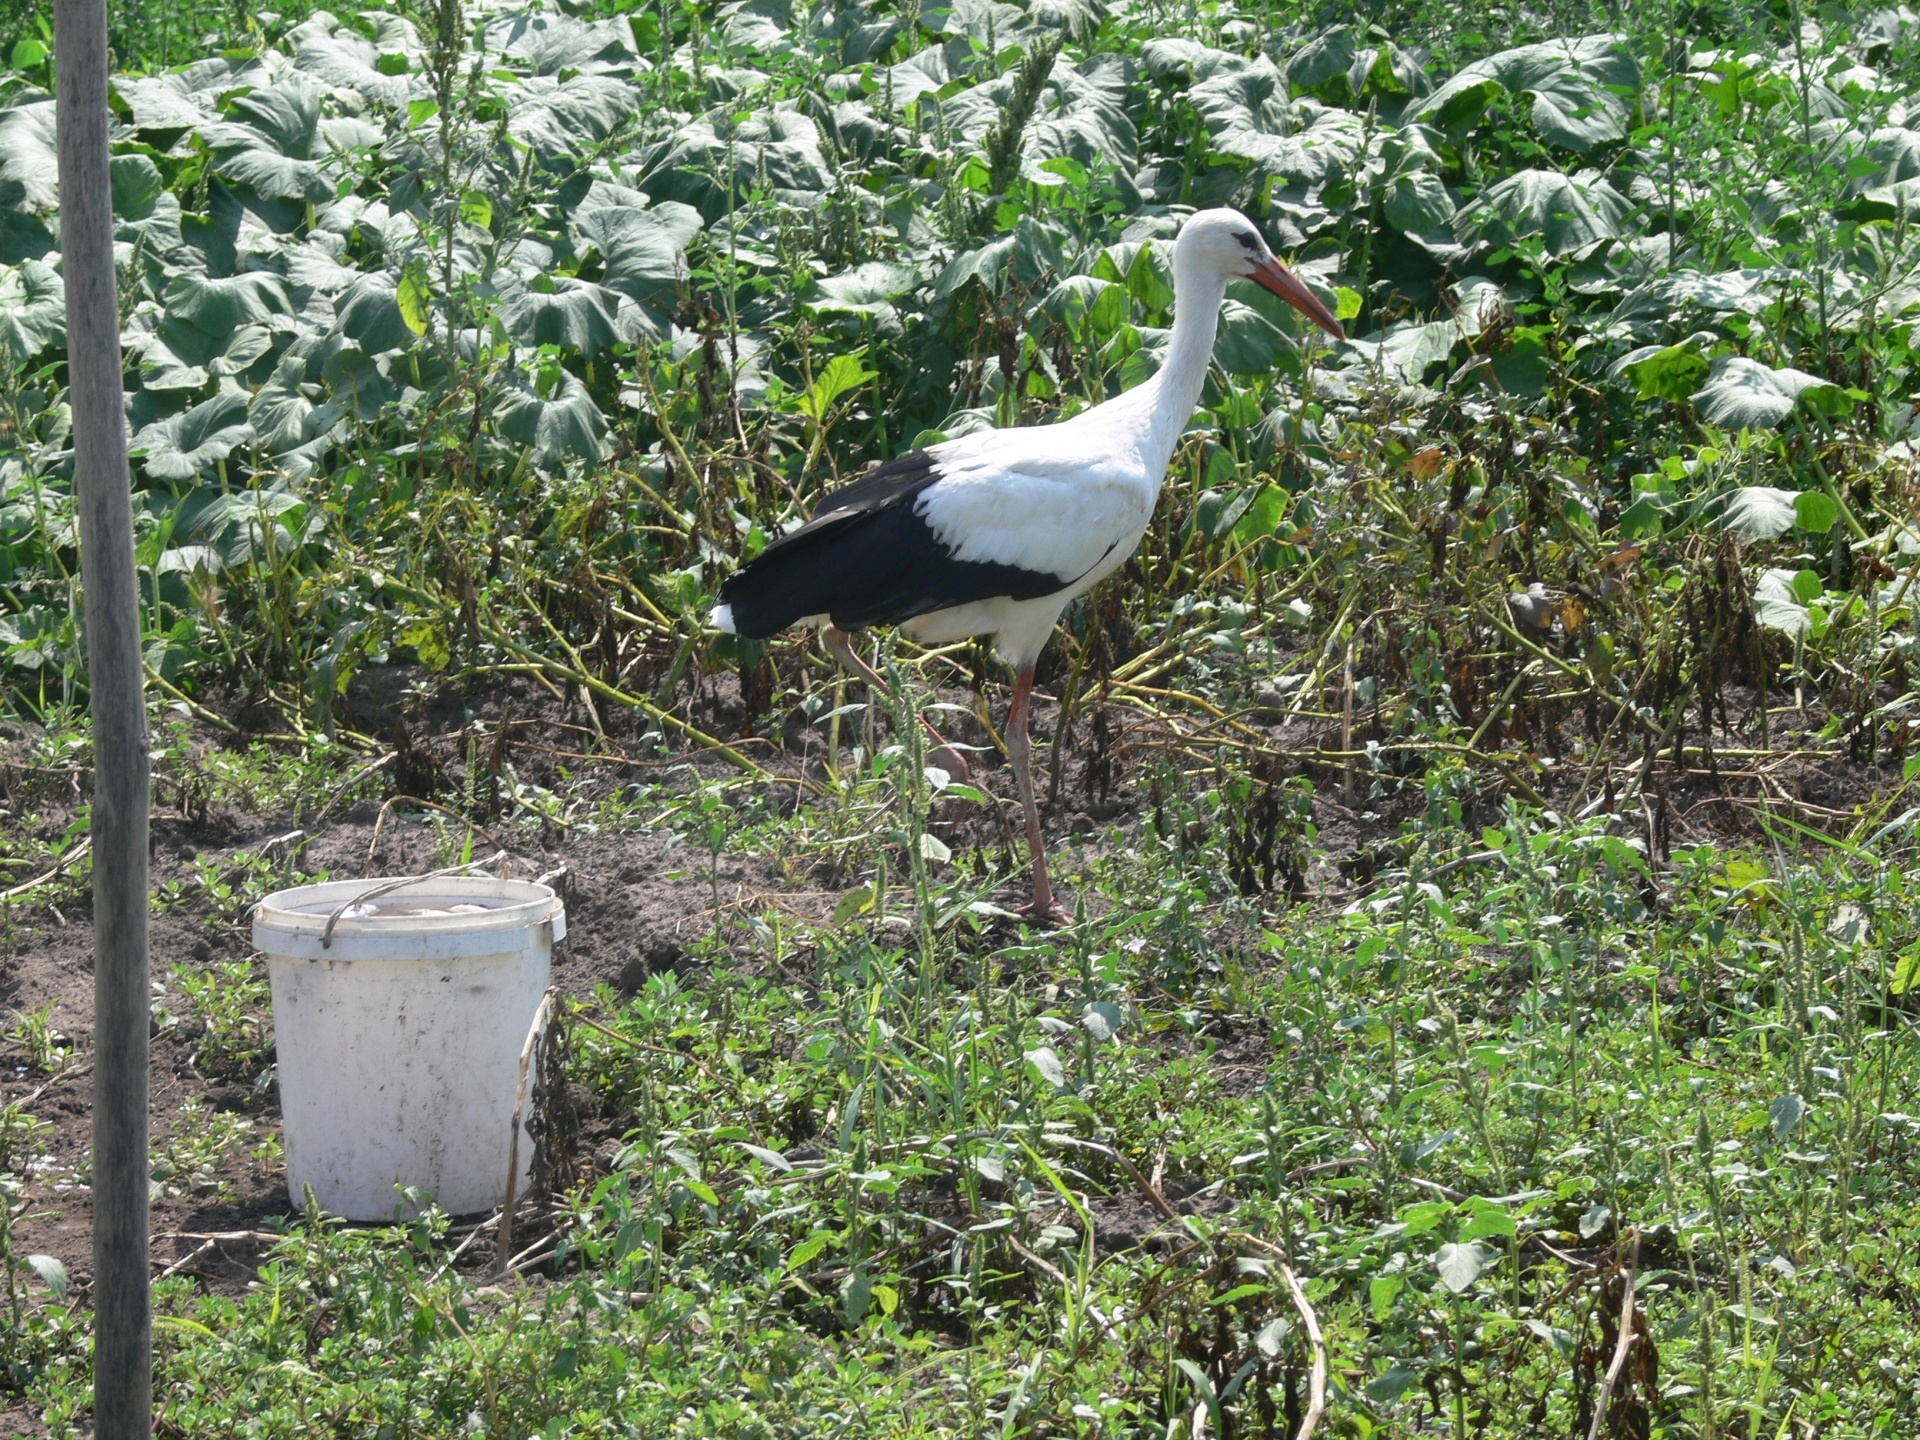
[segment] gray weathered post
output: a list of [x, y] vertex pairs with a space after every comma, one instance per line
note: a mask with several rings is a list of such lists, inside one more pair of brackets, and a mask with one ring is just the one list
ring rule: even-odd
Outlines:
[[132, 527], [109, 164], [108, 50], [106, 0], [56, 0], [56, 124], [74, 470], [82, 543], [85, 622], [95, 771], [92, 831], [95, 986], [92, 1209], [94, 1249], [96, 1440], [146, 1440], [151, 1434], [151, 1324], [148, 1266], [148, 891], [149, 758]]

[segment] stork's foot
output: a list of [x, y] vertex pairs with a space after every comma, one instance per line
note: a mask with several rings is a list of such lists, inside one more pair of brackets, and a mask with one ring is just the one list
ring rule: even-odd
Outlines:
[[1041, 928], [1056, 929], [1069, 927], [1074, 923], [1072, 917], [1057, 903], [1049, 901], [1043, 906], [1039, 900], [1020, 907], [1016, 912], [1022, 919]]

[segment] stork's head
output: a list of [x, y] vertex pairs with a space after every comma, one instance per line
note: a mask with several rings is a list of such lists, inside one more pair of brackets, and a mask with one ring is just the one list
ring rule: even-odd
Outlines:
[[1249, 279], [1284, 299], [1337, 339], [1346, 340], [1345, 331], [1336, 318], [1292, 271], [1274, 256], [1256, 226], [1242, 214], [1229, 208], [1214, 208], [1193, 213], [1183, 225], [1176, 246], [1176, 265], [1189, 261], [1230, 278]]

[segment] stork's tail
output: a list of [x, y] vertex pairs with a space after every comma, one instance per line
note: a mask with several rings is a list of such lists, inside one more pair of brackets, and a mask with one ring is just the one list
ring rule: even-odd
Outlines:
[[724, 634], [734, 634], [738, 633], [734, 622], [731, 605], [723, 602], [713, 606], [709, 614], [709, 624], [715, 629]]

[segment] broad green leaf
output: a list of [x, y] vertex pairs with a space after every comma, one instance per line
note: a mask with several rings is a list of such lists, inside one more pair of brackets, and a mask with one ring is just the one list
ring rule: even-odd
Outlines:
[[64, 284], [58, 272], [37, 260], [26, 260], [17, 267], [0, 266], [0, 361], [15, 371], [43, 353], [65, 345]]
[[58, 171], [53, 102], [50, 98], [0, 109], [0, 186], [10, 182], [18, 184], [25, 205], [36, 210], [52, 210], [58, 203]]
[[638, 107], [639, 91], [608, 76], [573, 74], [562, 80], [536, 75], [508, 89], [509, 134], [544, 163], [571, 162], [571, 157], [592, 150], [606, 140]]
[[272, 322], [277, 317], [291, 317], [293, 307], [284, 281], [277, 275], [257, 270], [225, 278], [211, 278], [183, 272], [170, 281], [163, 297], [164, 313], [155, 332], [171, 353], [186, 365], [204, 366], [229, 353], [238, 331], [245, 327]]
[[837, 355], [815, 375], [812, 384], [801, 398], [801, 409], [817, 422], [823, 421], [835, 402], [876, 377], [876, 372], [867, 369], [860, 360], [850, 355]]
[[596, 284], [570, 276], [540, 277], [532, 283], [512, 287], [500, 310], [500, 318], [516, 342], [526, 346], [557, 345], [592, 358], [621, 338], [617, 322], [618, 296]]
[[679, 203], [652, 204], [638, 191], [597, 179], [571, 218], [582, 248], [591, 247], [602, 259], [601, 283], [646, 308], [661, 323], [677, 308], [680, 285], [685, 275], [684, 251], [703, 225], [698, 211]]
[[1419, 1378], [1418, 1372], [1403, 1365], [1396, 1364], [1366, 1383], [1364, 1393], [1370, 1402], [1380, 1405], [1389, 1405], [1398, 1401], [1415, 1385]]
[[[1132, 167], [1136, 137], [1128, 93], [1130, 64], [1119, 54], [1098, 54], [1077, 63], [1061, 56], [1055, 62], [1036, 100], [1032, 117], [1020, 132], [1021, 156], [1029, 168], [1050, 160], [1067, 158], [1089, 168], [1102, 164]], [[939, 112], [953, 133], [975, 145], [1002, 116], [1016, 78], [1011, 71], [940, 101]]]
[[1794, 636], [1805, 634], [1811, 628], [1812, 620], [1809, 603], [1802, 600], [1796, 586], [1797, 572], [1781, 568], [1770, 568], [1762, 571], [1755, 583], [1753, 595], [1753, 608], [1756, 621], [1763, 627]]
[[1395, 229], [1411, 234], [1425, 234], [1447, 230], [1456, 212], [1456, 204], [1439, 176], [1426, 171], [1397, 175], [1386, 190], [1382, 206], [1383, 216]]
[[216, 171], [228, 179], [247, 187], [262, 198], [314, 202], [332, 199], [336, 185], [322, 164], [327, 147], [319, 145], [321, 89], [298, 71], [286, 73], [274, 84], [247, 92], [229, 103], [229, 119], [202, 125], [199, 132], [213, 152]]
[[1606, 1228], [1612, 1217], [1611, 1208], [1603, 1204], [1594, 1203], [1582, 1215], [1577, 1226], [1582, 1240], [1589, 1240]]
[[1032, 1071], [1044, 1082], [1056, 1087], [1065, 1087], [1067, 1074], [1058, 1056], [1050, 1046], [1025, 1052], [1025, 1058]]
[[894, 314], [894, 301], [916, 289], [922, 282], [919, 273], [911, 266], [890, 262], [870, 261], [852, 270], [820, 279], [801, 300], [808, 309], [887, 316]]
[[396, 289], [396, 303], [406, 327], [416, 336], [425, 335], [431, 321], [432, 294], [422, 272], [416, 269], [410, 268], [402, 274]]
[[556, 366], [557, 373], [540, 383], [521, 376], [508, 385], [494, 412], [494, 426], [501, 435], [530, 447], [538, 464], [553, 469], [570, 456], [594, 463], [604, 459], [610, 451], [605, 439], [606, 423], [585, 387], [574, 375]]
[[69, 1287], [69, 1277], [64, 1263], [56, 1257], [41, 1252], [26, 1256], [27, 1263], [57, 1303], [66, 1299]]
[[[710, 224], [723, 218], [729, 209], [729, 187], [734, 198], [743, 198], [762, 182], [789, 203], [811, 207], [834, 182], [821, 150], [818, 129], [811, 117], [789, 110], [771, 110], [733, 118], [722, 112], [676, 129], [671, 138], [643, 152], [639, 186], [658, 200], [682, 201], [698, 210]], [[582, 148], [575, 142], [567, 150]]]
[[842, 1283], [840, 1290], [843, 1313], [849, 1325], [857, 1327], [865, 1316], [872, 1300], [873, 1288], [871, 1279], [862, 1271], [857, 1269], [850, 1272]]
[[340, 410], [366, 421], [377, 419], [384, 407], [399, 398], [399, 387], [381, 371], [373, 357], [357, 347], [344, 345], [327, 356], [322, 368], [322, 376]]
[[1530, 96], [1532, 125], [1547, 142], [1581, 153], [1625, 137], [1629, 106], [1619, 91], [1638, 92], [1639, 76], [1636, 59], [1621, 36], [1592, 35], [1513, 48], [1467, 66], [1410, 111], [1408, 119], [1428, 120], [1447, 130], [1460, 131], [1474, 125], [1500, 91]]
[[1456, 1243], [1444, 1244], [1432, 1259], [1444, 1285], [1455, 1294], [1461, 1293], [1471, 1287], [1492, 1261], [1491, 1254], [1476, 1243]]
[[1796, 493], [1772, 487], [1750, 486], [1734, 490], [1729, 497], [1722, 515], [1722, 523], [1728, 528], [1759, 540], [1774, 539], [1790, 530], [1796, 522]]
[[1775, 369], [1743, 356], [1724, 356], [1713, 362], [1707, 382], [1691, 397], [1705, 421], [1726, 429], [1764, 429], [1779, 426], [1804, 399], [1810, 407], [1825, 410], [1834, 403], [1852, 405], [1841, 386], [1794, 368]]
[[146, 426], [132, 437], [132, 450], [144, 453], [147, 473], [158, 479], [191, 480], [228, 456], [252, 436], [248, 419], [249, 397], [240, 390], [225, 390], [183, 412]]
[[1630, 358], [1622, 368], [1641, 398], [1678, 402], [1690, 399], [1709, 369], [1709, 362], [1688, 342], [1665, 347], [1648, 347], [1651, 353], [1636, 352], [1638, 358]]
[[330, 432], [339, 423], [340, 413], [332, 403], [317, 405], [305, 394], [306, 359], [290, 352], [281, 357], [269, 379], [254, 394], [248, 406], [248, 419], [263, 450], [278, 457], [316, 440]]
[[399, 301], [398, 284], [394, 275], [382, 270], [361, 275], [353, 281], [336, 301], [337, 328], [370, 357], [410, 348], [418, 335], [408, 323]]
[[1824, 534], [1831, 530], [1839, 518], [1839, 508], [1830, 496], [1821, 491], [1806, 491], [1798, 494], [1794, 501], [1796, 521], [1799, 528], [1814, 533]]
[[1769, 1106], [1768, 1116], [1772, 1134], [1776, 1143], [1784, 1142], [1798, 1127], [1806, 1114], [1807, 1106], [1800, 1095], [1790, 1092], [1781, 1095]]
[[1461, 208], [1453, 222], [1455, 235], [1463, 244], [1477, 240], [1496, 245], [1508, 245], [1517, 240], [1539, 237], [1551, 255], [1562, 256], [1602, 240], [1620, 237], [1632, 207], [1628, 201], [1602, 179], [1580, 180], [1552, 171], [1531, 169], [1515, 173], [1490, 186], [1473, 204]]

